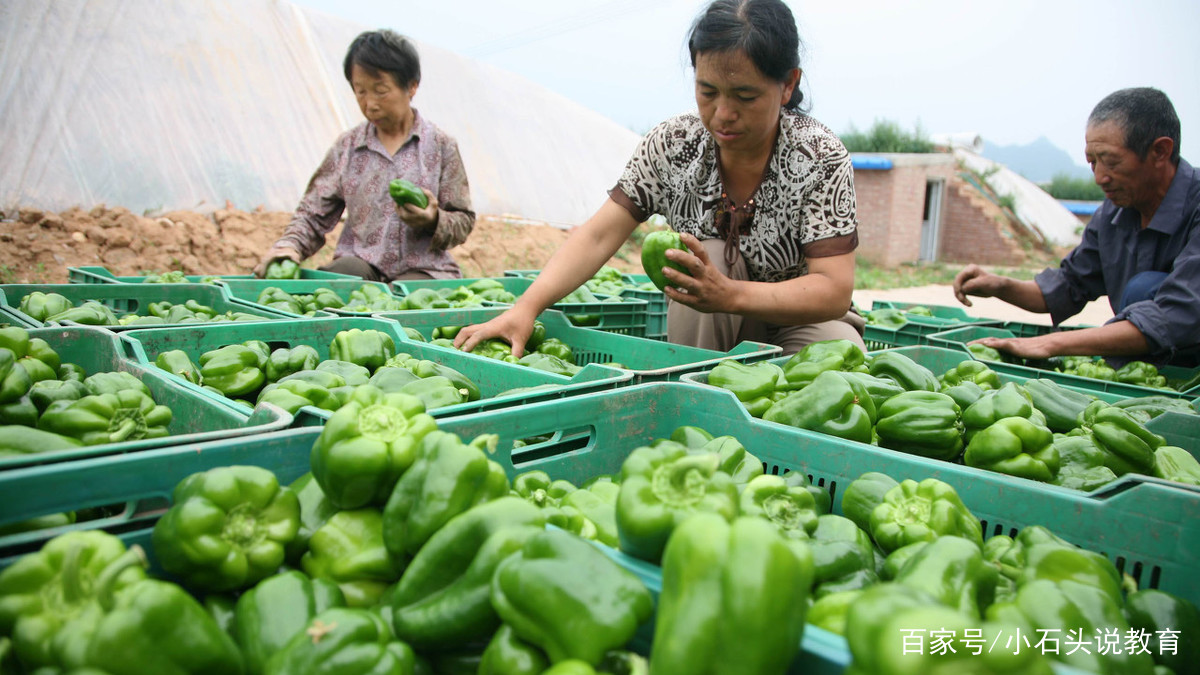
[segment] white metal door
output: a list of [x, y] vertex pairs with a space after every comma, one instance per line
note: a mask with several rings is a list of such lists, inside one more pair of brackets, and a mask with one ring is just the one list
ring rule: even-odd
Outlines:
[[941, 217], [941, 210], [944, 181], [940, 180], [928, 180], [925, 192], [924, 214], [921, 229], [919, 260], [925, 262], [935, 262], [937, 258]]

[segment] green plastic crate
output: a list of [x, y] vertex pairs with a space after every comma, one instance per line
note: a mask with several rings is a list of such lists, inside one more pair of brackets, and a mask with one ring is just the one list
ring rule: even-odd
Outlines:
[[[641, 337], [646, 335], [647, 325], [647, 302], [636, 298], [629, 301], [620, 302], [556, 303], [551, 307], [568, 315], [586, 314], [599, 316], [599, 323], [589, 328], [615, 333], [632, 335]], [[481, 278], [466, 278], [462, 279], [441, 279], [392, 281], [394, 292], [402, 297], [420, 288], [430, 288], [436, 290], [466, 286], [481, 280]], [[500, 277], [491, 279], [499, 282], [504, 289], [517, 296], [525, 292], [533, 282], [533, 279], [517, 277]], [[497, 306], [497, 303], [488, 303], [487, 306]]]
[[[224, 287], [210, 284], [51, 284], [47, 285], [21, 284], [0, 285], [0, 302], [23, 322], [32, 326], [44, 325], [18, 309], [21, 298], [36, 291], [61, 294], [76, 305], [92, 299], [110, 307], [116, 314], [133, 313], [147, 315], [149, 304], [164, 301], [180, 305], [189, 300], [194, 300], [221, 313], [229, 311], [242, 312], [261, 317], [262, 322], [297, 317], [287, 312], [242, 302], [232, 298]], [[111, 331], [125, 331], [146, 326], [103, 326]], [[195, 325], [191, 324], [163, 324], [163, 326]], [[240, 323], [257, 323], [248, 320]]]
[[932, 317], [917, 316], [908, 318], [925, 319], [934, 319], [957, 325], [968, 324], [987, 323], [992, 324], [1000, 322], [996, 319], [978, 317], [968, 314], [962, 307], [897, 301], [874, 300], [872, 304], [872, 310], [876, 309], [887, 308], [902, 310], [907, 310], [919, 306], [927, 308], [931, 311]]
[[[153, 328], [127, 332], [124, 337], [131, 341], [130, 358], [143, 365], [153, 367], [154, 358], [164, 351], [181, 349], [197, 364], [201, 354], [225, 345], [239, 343], [252, 339], [265, 341], [272, 349], [306, 344], [315, 348], [323, 359], [329, 358], [329, 344], [339, 331], [354, 329], [383, 331], [392, 337], [398, 353], [404, 352], [451, 367], [473, 380], [479, 386], [482, 396], [480, 400], [439, 408], [430, 412], [435, 417], [446, 417], [612, 388], [631, 379], [632, 373], [594, 364], [586, 366], [572, 378], [492, 359], [483, 359], [460, 351], [407, 340], [399, 324], [385, 319], [350, 317], [331, 317], [276, 322], [246, 326], [234, 324], [207, 324], [165, 329]], [[166, 377], [223, 405], [242, 408], [233, 400], [204, 389], [173, 374], [163, 373]], [[496, 395], [513, 388], [534, 387], [543, 385], [556, 385], [552, 388], [503, 396]], [[320, 424], [330, 416], [331, 412], [311, 407], [304, 407]]]
[[[547, 337], [558, 338], [571, 347], [577, 364], [620, 362], [634, 374], [630, 384], [662, 380], [676, 380], [684, 373], [713, 368], [720, 360], [733, 359], [747, 363], [770, 358], [782, 350], [777, 346], [748, 341], [742, 342], [727, 353], [651, 340], [644, 338], [574, 327], [560, 311], [548, 310], [538, 318], [546, 327]], [[403, 326], [417, 330], [427, 339], [431, 338], [433, 329], [443, 326], [463, 326], [486, 322], [504, 312], [504, 308], [465, 308], [428, 312], [410, 312], [376, 313], [377, 318], [394, 320]]]
[[[303, 294], [311, 294], [318, 289], [327, 288], [334, 291], [345, 301], [349, 301], [350, 293], [365, 285], [377, 287], [388, 295], [393, 295], [391, 288], [388, 284], [380, 282], [369, 282], [358, 278], [341, 275], [338, 279], [263, 280], [259, 279], [224, 279], [221, 284], [228, 289], [231, 296], [238, 301], [260, 307], [264, 307], [256, 302], [260, 294], [265, 288], [276, 287], [292, 295]], [[328, 308], [321, 311], [317, 316], [350, 316], [369, 317], [373, 312], [352, 312], [337, 308]]]
[[28, 330], [30, 337], [44, 339], [59, 355], [63, 363], [77, 363], [90, 375], [98, 372], [119, 371], [130, 373], [145, 383], [156, 403], [170, 407], [174, 413], [167, 437], [91, 446], [47, 453], [5, 457], [0, 457], [0, 471], [37, 464], [91, 459], [114, 454], [141, 451], [175, 445], [264, 433], [284, 428], [293, 422], [292, 416], [275, 406], [263, 405], [252, 411], [246, 408], [234, 409], [227, 405], [218, 404], [188, 388], [178, 386], [171, 376], [158, 369], [131, 362], [127, 357], [126, 349], [129, 345], [114, 333], [94, 327], [50, 327]]
[[[68, 283], [82, 284], [95, 283], [130, 283], [135, 284], [144, 283], [147, 276], [117, 276], [105, 267], [99, 266], [83, 266], [79, 267], [68, 267]], [[326, 279], [357, 279], [358, 277], [338, 273], [306, 268], [301, 268], [301, 280]], [[201, 283], [205, 277], [216, 277], [222, 280], [254, 280], [258, 278], [251, 274], [233, 275], [187, 275], [188, 282]]]
[[4, 293], [0, 289], [0, 327], [16, 326], [28, 329], [39, 327], [29, 321], [27, 315], [21, 314], [17, 312], [10, 311], [6, 305]]
[[1093, 326], [1086, 325], [1056, 326], [1014, 321], [1006, 321], [999, 324], [1000, 328], [1010, 331], [1017, 337], [1034, 337], [1051, 333], [1056, 332], [1076, 330]]
[[[630, 288], [623, 291], [622, 296], [645, 300], [648, 304], [647, 308], [646, 331], [644, 337], [657, 340], [665, 341], [667, 337], [666, 313], [667, 301], [666, 296], [659, 290], [641, 290]], [[542, 270], [504, 270], [505, 277], [515, 277], [532, 279], [538, 276]], [[640, 284], [650, 282], [649, 277], [645, 275], [622, 274], [623, 279], [630, 284]]]
[[[948, 464], [754, 420], [729, 392], [679, 383], [655, 383], [438, 421], [441, 429], [469, 438], [482, 433], [497, 433], [501, 439], [493, 458], [510, 474], [536, 469], [578, 483], [598, 474], [616, 473], [630, 450], [670, 434], [679, 425], [699, 425], [713, 433], [733, 435], [762, 460], [768, 474], [802, 471], [831, 494], [835, 513], [841, 513], [839, 497], [847, 484], [866, 471], [882, 471], [897, 479], [937, 478], [953, 485], [965, 503], [983, 522], [986, 535], [1011, 534], [1028, 525], [1043, 525], [1069, 541], [1104, 554], [1142, 587], [1159, 588], [1200, 603], [1200, 578], [1193, 572], [1200, 563], [1200, 501], [1194, 493], [1151, 482], [1127, 480], [1107, 491], [1085, 494], [1059, 488], [1040, 489], [995, 475], [981, 476]], [[114, 457], [85, 471], [80, 467], [34, 467], [18, 476], [0, 475], [0, 489], [12, 497], [0, 506], [0, 523], [76, 508], [126, 502], [166, 502], [175, 483], [191, 473], [223, 465], [248, 464], [271, 468], [285, 484], [308, 470], [308, 452], [317, 435], [316, 430], [298, 429], [257, 437], [245, 443], [217, 443], [185, 448], [151, 458]], [[850, 660], [845, 640], [809, 625], [790, 673], [840, 673]], [[640, 576], [654, 594], [661, 591], [661, 572], [654, 566], [607, 549], [607, 554]], [[129, 543], [150, 544], [150, 528], [157, 513], [137, 514], [121, 536]], [[513, 440], [545, 434], [553, 440], [513, 451]], [[6, 547], [0, 567], [24, 551]], [[80, 487], [70, 492], [55, 488], [65, 483]]]
[[[1147, 387], [1119, 382], [1107, 381], [1022, 365], [1003, 362], [983, 361], [998, 372], [1006, 372], [1032, 378], [1040, 377], [1053, 380], [1060, 384], [1073, 386], [1091, 392], [1105, 392], [1118, 395], [1122, 398], [1156, 395], [1193, 399], [1200, 395], [1200, 386], [1191, 388], [1185, 392]], [[972, 358], [977, 358], [966, 349], [969, 342], [986, 337], [1014, 338], [1019, 336], [1006, 328], [994, 326], [973, 326], [944, 331], [928, 336], [929, 345], [966, 352]], [[1192, 370], [1169, 366], [1159, 367], [1159, 372], [1170, 379], [1189, 380], [1196, 373]]]
[[[1165, 413], [1147, 423], [1148, 429], [1163, 436], [1170, 445], [1175, 445], [1187, 450], [1200, 459], [1200, 417], [1175, 413]], [[904, 354], [940, 377], [944, 373], [968, 358], [961, 351], [929, 346], [899, 347], [889, 350]], [[1119, 393], [1090, 390], [1068, 383], [1058, 382], [1069, 389], [1088, 394], [1106, 402], [1111, 403], [1128, 397]], [[1034, 371], [1035, 375], [997, 370], [1001, 383], [1014, 383], [1021, 384], [1030, 379], [1037, 379], [1043, 371]], [[679, 379], [684, 382], [707, 386], [709, 370], [684, 374]], [[791, 357], [779, 357], [769, 361], [782, 367]], [[1181, 489], [1200, 492], [1200, 488], [1180, 485]], [[964, 470], [994, 473], [989, 471], [962, 466]], [[1193, 402], [1193, 407], [1200, 411], [1200, 406]], [[995, 362], [985, 362], [991, 367]], [[871, 356], [879, 352], [872, 350]], [[1023, 479], [1012, 479], [1034, 483]]]

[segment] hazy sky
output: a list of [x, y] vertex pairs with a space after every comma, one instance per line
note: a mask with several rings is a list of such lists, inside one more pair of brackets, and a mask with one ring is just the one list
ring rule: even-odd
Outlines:
[[[1024, 144], [1044, 135], [1083, 165], [1085, 118], [1097, 101], [1118, 88], [1152, 85], [1165, 91], [1174, 103], [1182, 123], [1182, 155], [1194, 164], [1200, 161], [1200, 0], [843, 0], [788, 3], [796, 14], [804, 46], [805, 89], [813, 115], [840, 134], [853, 126], [864, 131], [881, 118], [911, 129], [919, 123], [925, 134], [974, 131], [995, 145]], [[295, 0], [299, 4], [372, 27], [390, 27], [412, 37], [522, 75], [641, 133], [668, 116], [693, 109], [692, 76], [685, 48], [687, 31], [694, 16], [707, 3], [690, 0], [428, 0], [419, 3], [382, 0]]]

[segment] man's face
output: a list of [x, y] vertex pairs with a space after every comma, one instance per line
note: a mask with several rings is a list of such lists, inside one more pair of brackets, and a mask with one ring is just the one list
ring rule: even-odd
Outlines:
[[1137, 208], [1152, 198], [1156, 181], [1156, 173], [1148, 160], [1144, 160], [1125, 146], [1125, 130], [1114, 121], [1106, 121], [1087, 126], [1086, 135], [1086, 158], [1093, 171], [1095, 183], [1103, 190], [1107, 198], [1117, 206]]

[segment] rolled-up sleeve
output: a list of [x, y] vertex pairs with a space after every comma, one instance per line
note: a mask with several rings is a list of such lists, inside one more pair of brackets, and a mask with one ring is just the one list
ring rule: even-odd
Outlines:
[[[1193, 234], [1183, 250], [1175, 260], [1173, 268], [1152, 299], [1130, 304], [1115, 316], [1113, 321], [1128, 320], [1145, 336], [1153, 353], [1169, 356], [1183, 350], [1192, 349], [1200, 345], [1200, 234]], [[1193, 233], [1200, 232], [1200, 214], [1194, 214], [1190, 228]]]
[[309, 258], [324, 246], [327, 234], [336, 227], [345, 208], [341, 182], [341, 165], [344, 154], [344, 136], [332, 146], [310, 180], [307, 188], [286, 230], [275, 246], [288, 246], [298, 250], [303, 258]]
[[644, 136], [635, 150], [616, 185], [609, 192], [610, 198], [628, 211], [637, 221], [642, 222], [655, 213], [663, 213], [662, 206], [666, 189], [661, 178], [660, 165], [667, 162], [667, 151], [668, 139], [665, 125], [659, 125]]
[[1058, 268], [1046, 268], [1034, 278], [1041, 291], [1055, 327], [1080, 312], [1088, 303], [1108, 293], [1104, 285], [1103, 268], [1099, 253], [1098, 238], [1092, 220], [1085, 229], [1081, 243], [1063, 259]]
[[431, 247], [435, 250], [445, 250], [464, 243], [472, 231], [476, 221], [476, 215], [472, 208], [467, 173], [456, 142], [451, 138], [445, 137], [441, 148], [442, 158], [438, 195], [439, 211], [437, 227], [432, 238]]

